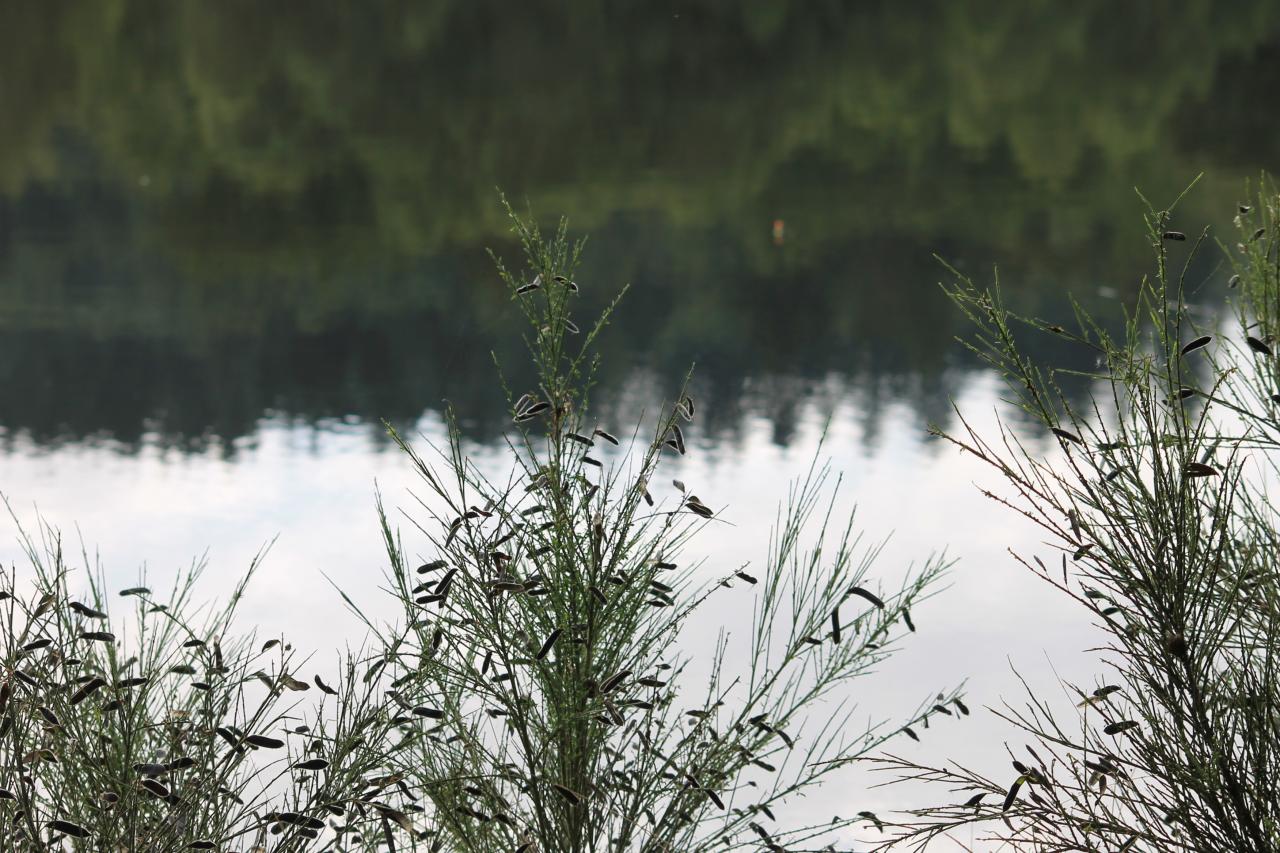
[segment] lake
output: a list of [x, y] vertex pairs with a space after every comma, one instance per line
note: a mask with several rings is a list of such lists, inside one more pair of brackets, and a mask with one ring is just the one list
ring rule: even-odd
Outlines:
[[[473, 456], [485, 470], [502, 471], [507, 414], [493, 359], [520, 385], [528, 379], [515, 311], [486, 251], [518, 260], [497, 191], [550, 224], [562, 214], [588, 242], [580, 279], [585, 315], [631, 286], [601, 343], [600, 412], [620, 429], [676, 392], [690, 365], [701, 414], [672, 473], [724, 509], [700, 541], [712, 568], [763, 560], [777, 504], [816, 456], [844, 475], [840, 497], [872, 541], [891, 534], [879, 571], [892, 584], [909, 562], [944, 549], [957, 561], [946, 588], [915, 616], [920, 631], [888, 667], [857, 688], [868, 719], [900, 716], [933, 692], [966, 680], [974, 708], [1022, 699], [1014, 668], [1044, 688], [1101, 674], [1086, 616], [1016, 566], [1008, 547], [1057, 561], [1031, 528], [978, 494], [994, 478], [926, 432], [957, 425], [952, 403], [987, 431], [1007, 417], [998, 381], [955, 341], [965, 323], [938, 288], [946, 262], [985, 283], [996, 266], [1008, 300], [1026, 313], [1067, 317], [1069, 296], [1114, 319], [1151, 263], [1135, 187], [1160, 206], [1204, 173], [1176, 217], [1181, 228], [1223, 235], [1247, 182], [1280, 166], [1280, 6], [1270, 2], [1151, 4], [1117, 15], [1114, 3], [916, 4], [821, 2], [490, 3], [310, 3], [304, 16], [277, 4], [111, 2], [26, 5], [0, 32], [0, 487], [27, 526], [40, 514], [99, 557], [110, 586], [129, 586], [144, 569], [155, 587], [207, 552], [206, 594], [225, 592], [263, 546], [275, 541], [245, 601], [242, 624], [322, 652], [362, 636], [331, 583], [386, 616], [374, 492], [411, 512], [413, 471], [387, 440], [382, 421], [439, 440], [446, 401], [458, 411]], [[1017, 735], [987, 711], [894, 749], [918, 759], [1004, 767], [1003, 742]], [[817, 814], [904, 805], [905, 790], [855, 787], [802, 806]], [[1210, 247], [1191, 268], [1198, 299], [1216, 305], [1225, 283], [1220, 252]], [[707, 625], [681, 639], [691, 651], [715, 637]], [[22, 562], [13, 534], [4, 536], [0, 559]]]

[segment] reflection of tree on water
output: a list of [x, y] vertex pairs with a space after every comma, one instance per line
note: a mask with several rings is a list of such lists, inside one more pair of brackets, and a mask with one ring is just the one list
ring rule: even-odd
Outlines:
[[[1273, 114], [1255, 109], [1270, 83], [1256, 52], [1280, 26], [1280, 11], [1264, 1], [1229, 11], [1209, 2], [1189, 4], [1175, 16], [1115, 13], [1111, 3], [1043, 4], [978, 17], [949, 3], [910, 17], [868, 4], [680, 4], [678, 19], [652, 4], [565, 7], [437, 2], [353, 13], [343, 4], [314, 4], [304, 18], [264, 5], [118, 2], [69, 7], [45, 4], [20, 11], [31, 19], [0, 32], [0, 104], [8, 118], [0, 151], [0, 299], [3, 424], [43, 441], [105, 433], [135, 443], [147, 423], [177, 443], [248, 434], [265, 411], [311, 420], [350, 413], [409, 421], [447, 396], [484, 415], [477, 429], [488, 434], [501, 418], [486, 351], [513, 344], [496, 280], [479, 248], [503, 240], [495, 183], [594, 234], [587, 256], [595, 301], [623, 280], [637, 285], [605, 343], [618, 370], [638, 360], [671, 378], [693, 359], [731, 429], [749, 377], [816, 392], [829, 373], [856, 381], [874, 422], [882, 401], [902, 400], [941, 418], [952, 315], [936, 291], [932, 251], [976, 265], [998, 259], [1017, 298], [1035, 306], [1067, 287], [1085, 293], [1130, 280], [1145, 265], [1131, 185], [1162, 199], [1206, 164], [1237, 163], [1241, 173], [1215, 173], [1191, 200], [1202, 210], [1224, 211], [1275, 135]], [[785, 441], [790, 406], [774, 408], [775, 434]], [[1020, 271], [1060, 270], [1054, 279], [1028, 283]], [[1220, 107], [1231, 132], [1203, 131]], [[786, 242], [775, 246], [769, 224], [786, 221]]]

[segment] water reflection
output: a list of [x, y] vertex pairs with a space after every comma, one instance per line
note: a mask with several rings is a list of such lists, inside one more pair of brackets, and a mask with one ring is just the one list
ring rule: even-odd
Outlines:
[[0, 149], [0, 417], [9, 447], [19, 436], [44, 447], [90, 440], [133, 451], [148, 437], [164, 446], [230, 452], [268, 416], [321, 427], [345, 417], [411, 423], [447, 398], [472, 417], [477, 437], [495, 437], [502, 415], [487, 353], [519, 363], [518, 336], [483, 247], [509, 252], [494, 185], [590, 232], [588, 308], [600, 306], [623, 281], [634, 285], [606, 346], [605, 398], [625, 395], [638, 366], [673, 384], [696, 361], [702, 392], [717, 401], [710, 434], [731, 436], [744, 413], [767, 414], [778, 442], [795, 433], [794, 401], [836, 382], [861, 390], [871, 424], [889, 401], [906, 401], [922, 420], [942, 418], [968, 370], [951, 345], [957, 318], [937, 293], [935, 251], [977, 273], [998, 260], [1014, 300], [1035, 311], [1070, 290], [1094, 300], [1100, 286], [1123, 295], [1146, 266], [1133, 184], [1165, 200], [1202, 168], [1210, 174], [1185, 211], [1190, 228], [1230, 210], [1245, 176], [1276, 163], [1274, 111], [1261, 110], [1273, 78], [1280, 13], [1272, 3], [1187, 3], [1178, 14], [1115, 14], [1109, 3], [1033, 4], [979, 13], [940, 3], [929, 13], [903, 17], [885, 4], [595, 4], [387, 3], [353, 16], [346, 4], [314, 3], [305, 17], [261, 5], [117, 1], [80, 6], [32, 5], [0, 37], [0, 109], [8, 117]]

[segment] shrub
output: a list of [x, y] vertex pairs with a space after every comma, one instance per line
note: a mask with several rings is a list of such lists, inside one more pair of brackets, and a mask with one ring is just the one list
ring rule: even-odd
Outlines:
[[[682, 425], [695, 419], [695, 401], [685, 392], [661, 412], [651, 433], [616, 436], [591, 420], [588, 397], [596, 367], [591, 348], [610, 312], [581, 333], [572, 318], [580, 244], [569, 243], [564, 224], [545, 242], [535, 225], [512, 216], [531, 268], [524, 275], [498, 269], [530, 323], [529, 348], [540, 382], [536, 392], [507, 396], [513, 418], [510, 479], [492, 482], [467, 457], [456, 418], [449, 412], [447, 443], [429, 464], [407, 440], [390, 430], [428, 487], [413, 533], [426, 557], [413, 561], [378, 500], [392, 591], [404, 608], [398, 628], [368, 620], [370, 646], [339, 657], [330, 679], [282, 640], [260, 641], [233, 628], [235, 609], [252, 568], [221, 610], [206, 611], [192, 602], [199, 564], [163, 595], [140, 586], [120, 593], [131, 616], [111, 612], [99, 573], [89, 572], [90, 595], [76, 599], [58, 533], [42, 527], [40, 542], [25, 540], [34, 576], [2, 592], [6, 632], [0, 643], [6, 673], [0, 689], [0, 806], [7, 850], [316, 850], [545, 851], [680, 851], [747, 846], [798, 850], [858, 821], [879, 822], [869, 811], [817, 825], [787, 820], [784, 806], [889, 738], [965, 705], [956, 693], [931, 696], [899, 725], [854, 726], [848, 686], [887, 658], [946, 565], [935, 556], [887, 592], [867, 576], [877, 551], [835, 515], [829, 471], [817, 464], [788, 493], [765, 565], [714, 574], [684, 554], [698, 529], [721, 520], [714, 503], [679, 482], [657, 485], [664, 454], [689, 452]], [[680, 629], [735, 583], [757, 589], [750, 636], [722, 638], [699, 659], [675, 645]]]
[[[595, 368], [591, 346], [613, 307], [580, 332], [571, 315], [578, 288], [573, 276], [582, 245], [568, 242], [564, 224], [545, 241], [535, 225], [513, 215], [514, 229], [526, 251], [526, 271], [498, 270], [531, 324], [527, 344], [540, 381], [535, 391], [507, 394], [513, 421], [510, 477], [492, 481], [467, 460], [452, 412], [447, 446], [431, 449], [432, 463], [396, 434], [426, 486], [422, 517], [414, 517], [416, 560], [383, 519], [393, 581], [413, 632], [387, 658], [416, 680], [402, 688], [404, 709], [425, 719], [425, 736], [397, 755], [397, 770], [430, 801], [428, 827], [440, 849], [454, 851], [682, 851], [744, 846], [796, 850], [869, 814], [815, 826], [787, 821], [784, 805], [894, 734], [948, 710], [955, 695], [931, 698], [901, 726], [855, 727], [847, 684], [883, 661], [945, 565], [932, 558], [893, 592], [873, 591], [866, 573], [875, 554], [832, 509], [827, 469], [817, 465], [789, 491], [764, 566], [714, 573], [686, 554], [699, 528], [721, 522], [716, 500], [679, 481], [660, 482], [664, 455], [691, 452], [683, 428], [698, 412], [686, 389], [646, 427], [619, 436], [594, 419], [588, 400]], [[733, 584], [757, 589], [750, 637], [722, 637], [714, 649], [684, 650], [673, 644], [689, 620], [714, 618], [715, 598]]]
[[[1013, 774], [995, 779], [958, 767], [927, 767], [891, 758], [887, 765], [910, 776], [949, 784], [961, 802], [922, 810], [900, 827], [899, 841], [921, 845], [949, 829], [976, 822], [991, 826], [992, 836], [1044, 850], [1173, 851], [1275, 851], [1280, 845], [1280, 581], [1276, 517], [1268, 496], [1280, 457], [1280, 383], [1275, 352], [1280, 326], [1276, 195], [1264, 192], [1256, 203], [1239, 206], [1240, 243], [1230, 250], [1234, 316], [1216, 326], [1199, 322], [1187, 283], [1191, 259], [1208, 234], [1190, 238], [1173, 228], [1173, 210], [1148, 209], [1146, 220], [1156, 259], [1155, 277], [1144, 281], [1118, 335], [1079, 308], [1073, 328], [1016, 315], [1006, 308], [998, 289], [981, 291], [959, 274], [947, 291], [978, 329], [972, 348], [1004, 376], [1013, 400], [1050, 439], [1050, 452], [1002, 427], [999, 436], [982, 436], [966, 424], [945, 438], [994, 468], [1008, 488], [989, 495], [1041, 528], [1061, 553], [1060, 562], [1020, 558], [1022, 563], [1084, 607], [1107, 638], [1102, 657], [1108, 673], [1094, 685], [1076, 688], [1079, 715], [1067, 715], [1033, 694], [1024, 707], [1007, 706], [1003, 714], [1031, 744], [1011, 750]], [[1074, 407], [1058, 381], [1064, 374], [1028, 359], [1016, 337], [1025, 333], [1056, 335], [1096, 356], [1092, 397]]]

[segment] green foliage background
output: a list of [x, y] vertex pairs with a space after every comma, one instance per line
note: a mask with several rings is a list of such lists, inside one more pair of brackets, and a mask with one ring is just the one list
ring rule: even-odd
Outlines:
[[[507, 249], [494, 186], [595, 235], [585, 279], [636, 283], [611, 345], [614, 389], [641, 363], [671, 377], [694, 359], [727, 428], [747, 402], [742, 388], [769, 377], [850, 376], [877, 400], [904, 399], [934, 416], [942, 411], [952, 317], [936, 294], [933, 250], [972, 267], [998, 260], [1015, 298], [1027, 305], [1130, 281], [1146, 261], [1114, 223], [1135, 221], [1134, 185], [1163, 198], [1206, 169], [1187, 221], [1203, 221], [1229, 208], [1245, 177], [1277, 164], [1275, 112], [1263, 108], [1280, 74], [1280, 9], [1270, 2], [1131, 4], [1119, 15], [1113, 3], [915, 3], [909, 15], [894, 3], [541, 2], [309, 3], [305, 15], [281, 5], [110, 0], [91, 4], [22, 4], [0, 32], [0, 356], [0, 403], [7, 432], [50, 442], [105, 434], [134, 445], [148, 429], [184, 446], [249, 434], [266, 411], [309, 420], [351, 413], [409, 421], [447, 395], [497, 420], [501, 401], [468, 396], [488, 370], [487, 345], [514, 321], [481, 248]], [[783, 442], [792, 426], [785, 399], [770, 415]], [[787, 243], [775, 247], [768, 232], [774, 218], [786, 220]], [[1060, 270], [1051, 281], [1023, 274], [1034, 267]]]

